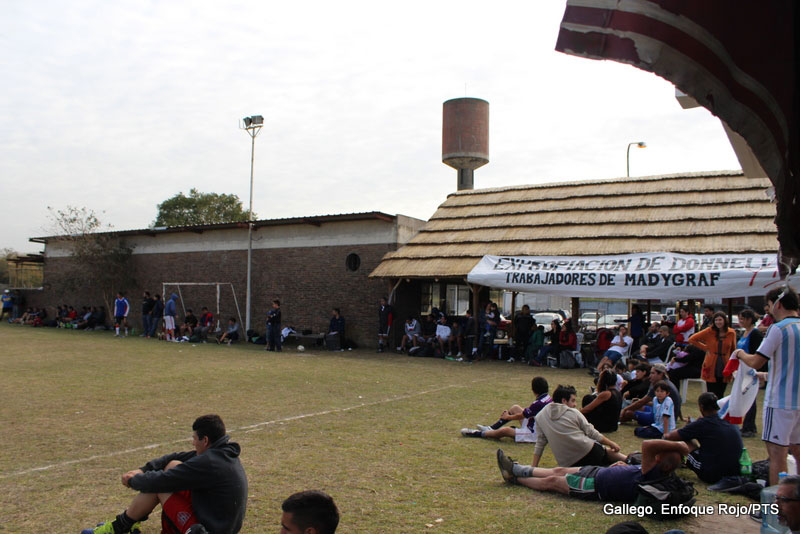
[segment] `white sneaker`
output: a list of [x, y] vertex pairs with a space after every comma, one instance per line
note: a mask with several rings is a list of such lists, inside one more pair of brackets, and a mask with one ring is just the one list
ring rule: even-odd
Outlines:
[[479, 430], [484, 431], [492, 430], [490, 426], [477, 424], [476, 426]]
[[456, 356], [456, 357], [460, 358], [464, 356], [462, 352], [459, 351]]
[[398, 352], [402, 350], [402, 347], [401, 346], [397, 346], [396, 348], [396, 352], [397, 350]]
[[512, 357], [507, 360], [508, 363], [514, 363], [515, 361], [516, 360]]

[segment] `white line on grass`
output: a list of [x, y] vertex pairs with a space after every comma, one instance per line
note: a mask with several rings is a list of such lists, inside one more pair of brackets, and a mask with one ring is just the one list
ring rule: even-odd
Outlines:
[[[242, 431], [246, 433], [260, 430], [269, 425], [332, 414], [345, 412], [360, 408], [394, 402], [458, 387], [465, 387], [461, 385], [448, 385], [440, 387], [403, 395], [391, 397], [375, 401], [361, 403], [350, 406], [287, 417], [240, 427], [229, 431], [229, 433]], [[123, 455], [173, 444], [186, 443], [187, 437], [177, 440], [147, 445], [103, 454], [99, 454], [84, 458], [75, 459], [14, 472], [0, 474], [0, 479], [4, 479], [48, 470], [75, 464], [84, 463], [100, 459]], [[479, 382], [489, 379], [477, 379], [470, 382]]]

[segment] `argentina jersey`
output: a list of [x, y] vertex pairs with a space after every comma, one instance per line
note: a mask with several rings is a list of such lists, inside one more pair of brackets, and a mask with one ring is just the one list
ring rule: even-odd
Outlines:
[[800, 409], [800, 317], [789, 317], [770, 326], [764, 340], [756, 352], [769, 360], [768, 381], [765, 396], [765, 406], [772, 408], [788, 410], [795, 410]]

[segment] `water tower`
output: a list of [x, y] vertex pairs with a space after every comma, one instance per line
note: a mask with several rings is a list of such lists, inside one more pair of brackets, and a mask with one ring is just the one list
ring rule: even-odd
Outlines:
[[489, 103], [485, 100], [474, 98], [456, 98], [443, 103], [443, 121], [442, 162], [458, 170], [457, 190], [473, 190], [474, 180], [473, 171], [489, 162]]

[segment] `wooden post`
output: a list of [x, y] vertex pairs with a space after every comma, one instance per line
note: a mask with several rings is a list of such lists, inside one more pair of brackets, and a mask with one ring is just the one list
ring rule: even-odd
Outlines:
[[511, 309], [510, 315], [507, 318], [511, 321], [509, 335], [509, 340], [514, 339], [515, 329], [515, 323], [514, 319], [516, 306], [516, 297], [518, 292], [512, 290]]
[[647, 309], [647, 317], [646, 324], [648, 328], [652, 321], [651, 318], [652, 307], [652, 303], [650, 299], [646, 299]]
[[580, 311], [580, 299], [577, 297], [571, 297], [571, 319], [573, 330], [577, 332], [578, 328], [578, 322]]
[[728, 301], [727, 302], [727, 312], [729, 324], [732, 324], [733, 306], [733, 300], [732, 298], [728, 298], [724, 300]]
[[479, 305], [479, 290], [481, 286], [475, 284], [471, 284], [470, 286], [473, 294], [472, 303], [473, 317], [477, 320], [479, 315], [478, 311]]

